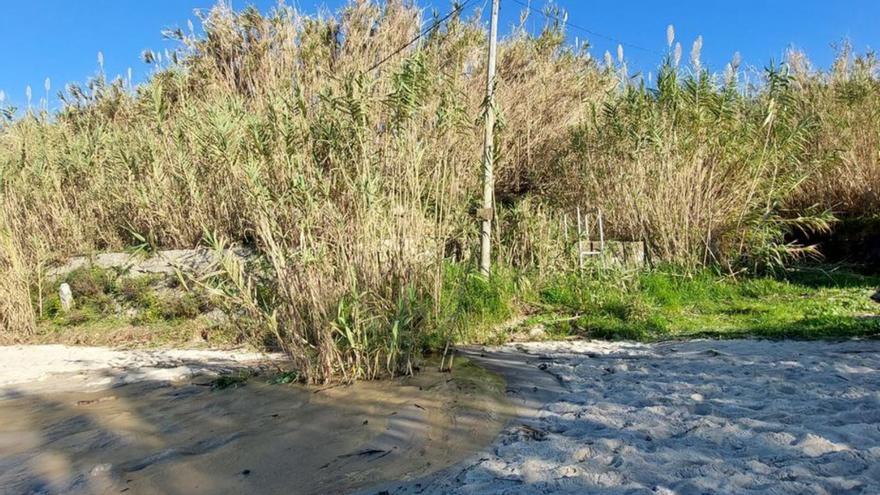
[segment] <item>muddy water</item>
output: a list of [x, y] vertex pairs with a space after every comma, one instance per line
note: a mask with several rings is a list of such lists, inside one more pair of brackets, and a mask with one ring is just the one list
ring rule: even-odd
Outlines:
[[502, 379], [463, 361], [452, 375], [427, 370], [411, 378], [320, 389], [270, 383], [253, 378], [240, 388], [215, 391], [197, 380], [181, 383], [146, 381], [94, 392], [79, 392], [61, 377], [50, 386], [34, 390], [6, 386], [0, 399], [0, 493], [207, 493], [345, 493], [393, 480], [414, 479], [443, 468], [474, 453], [492, 440], [510, 416]]

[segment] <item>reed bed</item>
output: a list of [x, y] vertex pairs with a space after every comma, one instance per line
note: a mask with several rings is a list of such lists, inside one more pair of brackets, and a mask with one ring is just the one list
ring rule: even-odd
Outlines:
[[[476, 14], [462, 13], [430, 30], [418, 43], [396, 52], [432, 21], [406, 1], [353, 1], [334, 15], [308, 16], [284, 5], [264, 15], [251, 8], [237, 13], [221, 3], [202, 16], [201, 32], [175, 30], [165, 34], [180, 41], [178, 50], [164, 55], [144, 53], [155, 69], [148, 82], [133, 89], [128, 81], [99, 74], [85, 85], [66, 88], [64, 109], [54, 115], [31, 110], [0, 124], [0, 332], [9, 340], [32, 332], [42, 267], [69, 255], [137, 246], [161, 248], [246, 244], [258, 248], [259, 262], [245, 268], [228, 259], [213, 287], [224, 295], [236, 325], [257, 344], [277, 346], [289, 353], [308, 381], [350, 380], [411, 371], [414, 357], [427, 348], [466, 338], [479, 327], [510, 315], [509, 300], [528, 283], [508, 273], [549, 274], [570, 271], [574, 264], [560, 224], [561, 214], [578, 206], [603, 208], [613, 236], [644, 240], [653, 259], [693, 267], [713, 264], [758, 269], [806, 252], [784, 241], [790, 228], [827, 228], [826, 210], [864, 212], [865, 197], [876, 201], [878, 79], [875, 59], [842, 54], [849, 64], [829, 74], [783, 66], [766, 71], [762, 85], [743, 89], [733, 69], [727, 78], [700, 69], [698, 47], [689, 67], [681, 66], [673, 48], [661, 68], [656, 90], [628, 77], [620, 64], [596, 62], [586, 46], [567, 46], [560, 11], [536, 35], [516, 28], [500, 45], [496, 104], [500, 113], [497, 153], [498, 276], [486, 281], [470, 272], [476, 242], [486, 33]], [[858, 181], [837, 177], [841, 170], [863, 174]]]

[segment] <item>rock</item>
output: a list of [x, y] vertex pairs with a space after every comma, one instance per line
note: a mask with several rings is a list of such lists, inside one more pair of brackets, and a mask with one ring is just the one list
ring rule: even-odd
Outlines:
[[229, 320], [228, 316], [222, 309], [216, 308], [203, 315], [204, 319], [211, 325], [220, 326], [225, 325]]
[[59, 295], [62, 311], [67, 312], [71, 310], [74, 304], [74, 300], [72, 292], [70, 285], [66, 283], [62, 283], [59, 288]]
[[544, 326], [539, 324], [535, 326], [529, 330], [528, 335], [530, 339], [542, 339], [546, 337], [546, 332]]
[[106, 463], [98, 464], [93, 467], [90, 472], [90, 475], [93, 476], [102, 475], [100, 474], [106, 473], [112, 470], [112, 464]]
[[848, 450], [851, 448], [844, 444], [835, 443], [821, 436], [808, 433], [796, 446], [800, 448], [804, 454], [810, 457], [818, 457], [833, 452], [838, 452]]

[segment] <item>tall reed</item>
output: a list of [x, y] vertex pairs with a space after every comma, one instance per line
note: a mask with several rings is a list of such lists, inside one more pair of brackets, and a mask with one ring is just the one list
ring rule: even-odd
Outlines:
[[[245, 268], [228, 259], [219, 286], [241, 331], [256, 343], [284, 348], [309, 380], [356, 379], [410, 371], [413, 357], [427, 347], [467, 338], [466, 321], [488, 323], [511, 312], [501, 299], [517, 292], [516, 279], [478, 281], [468, 273], [476, 240], [486, 33], [477, 17], [456, 16], [397, 54], [430, 20], [407, 1], [352, 1], [335, 15], [308, 16], [283, 5], [264, 15], [253, 9], [234, 12], [222, 2], [202, 16], [203, 35], [177, 29], [166, 33], [180, 44], [164, 57], [147, 51], [143, 57], [156, 67], [148, 82], [133, 89], [125, 79], [108, 79], [103, 72], [84, 85], [71, 85], [64, 94], [65, 107], [54, 116], [33, 109], [18, 116], [4, 106], [0, 118], [0, 333], [23, 336], [34, 328], [30, 296], [42, 266], [72, 254], [119, 249], [145, 242], [161, 248], [233, 243], [253, 245], [261, 256]], [[654, 259], [692, 266], [717, 263], [758, 267], [795, 249], [784, 244], [784, 232], [808, 213], [830, 208], [856, 211], [868, 196], [876, 161], [877, 64], [869, 56], [833, 75], [792, 70], [793, 64], [767, 71], [760, 86], [744, 90], [733, 68], [726, 77], [712, 75], [696, 61], [691, 68], [680, 67], [680, 44], [662, 66], [655, 89], [631, 79], [623, 65], [597, 64], [586, 45], [568, 46], [558, 10], [539, 34], [518, 27], [500, 44], [497, 99], [499, 118], [497, 203], [499, 274], [514, 269], [546, 274], [570, 270], [572, 257], [559, 218], [578, 205], [604, 208], [611, 235], [645, 240]], [[857, 167], [866, 178], [855, 181], [818, 179]]]

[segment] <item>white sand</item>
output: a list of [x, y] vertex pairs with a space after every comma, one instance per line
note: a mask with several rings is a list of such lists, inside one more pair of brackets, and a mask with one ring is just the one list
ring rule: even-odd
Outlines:
[[0, 346], [0, 388], [12, 385], [34, 388], [47, 388], [53, 378], [65, 377], [65, 382], [74, 382], [77, 389], [98, 388], [148, 380], [177, 381], [190, 378], [199, 374], [216, 373], [247, 367], [266, 361], [283, 359], [283, 355], [238, 351], [200, 350], [167, 350], [159, 349], [137, 350], [117, 350], [101, 347], [84, 347], [60, 345]]
[[[497, 348], [486, 352], [512, 351], [521, 357], [522, 369], [539, 368], [554, 376], [561, 387], [531, 418], [513, 422], [488, 450], [438, 476], [403, 486], [389, 487], [389, 493], [526, 494], [545, 493], [684, 494], [723, 493], [738, 494], [759, 493], [782, 494], [880, 493], [880, 341], [812, 342], [777, 342], [744, 340], [679, 342], [650, 345], [594, 342], [536, 343]], [[515, 396], [531, 391], [521, 383], [508, 392]]]

